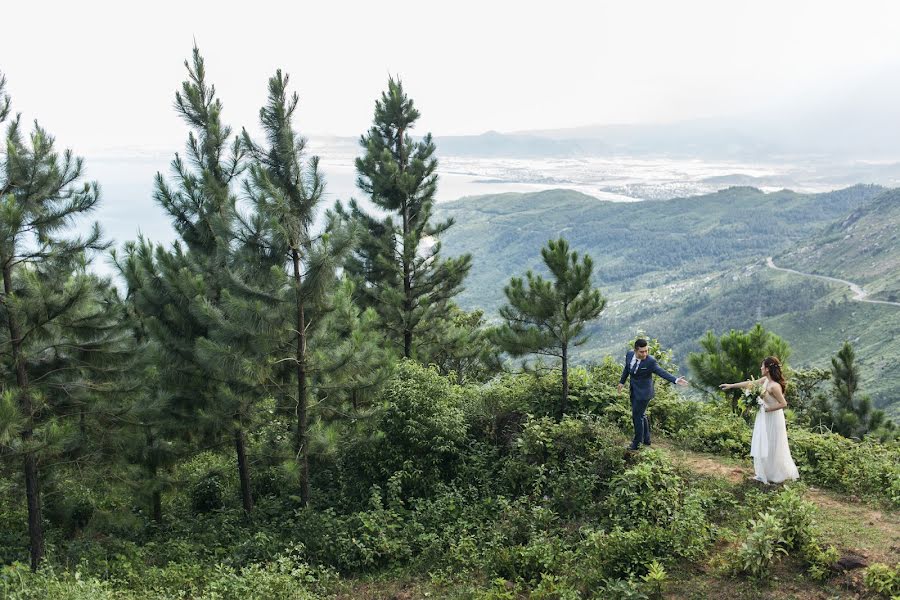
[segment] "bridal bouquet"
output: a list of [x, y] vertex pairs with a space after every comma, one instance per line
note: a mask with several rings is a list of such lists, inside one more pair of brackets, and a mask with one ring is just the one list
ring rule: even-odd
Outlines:
[[752, 406], [759, 403], [758, 399], [761, 399], [765, 391], [763, 386], [759, 382], [755, 382], [743, 389], [744, 403], [749, 406]]

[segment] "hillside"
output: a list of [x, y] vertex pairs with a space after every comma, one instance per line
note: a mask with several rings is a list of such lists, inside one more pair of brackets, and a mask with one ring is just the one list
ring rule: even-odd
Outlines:
[[[757, 321], [787, 338], [793, 346], [795, 366], [825, 366], [845, 338], [857, 344], [865, 387], [877, 403], [896, 415], [900, 404], [900, 376], [877, 376], [885, 365], [882, 357], [900, 352], [900, 312], [894, 307], [853, 303], [847, 287], [774, 271], [765, 266], [765, 255], [778, 255], [820, 235], [850, 213], [866, 213], [868, 205], [889, 196], [878, 186], [858, 186], [824, 194], [801, 194], [785, 190], [768, 194], [753, 188], [733, 188], [705, 196], [628, 204], [603, 202], [576, 192], [553, 190], [532, 194], [506, 194], [468, 198], [441, 205], [439, 217], [454, 216], [457, 224], [444, 236], [444, 249], [450, 254], [472, 252], [474, 264], [460, 303], [467, 308], [481, 307], [493, 315], [504, 299], [502, 289], [511, 276], [541, 268], [539, 250], [551, 237], [566, 236], [573, 248], [591, 255], [596, 263], [596, 282], [610, 303], [594, 327], [592, 342], [580, 349], [579, 360], [596, 360], [607, 354], [618, 355], [638, 328], [674, 347], [677, 363], [685, 365], [687, 353], [696, 349], [696, 341], [708, 328], [720, 333], [731, 328], [747, 328]], [[773, 215], [773, 220], [760, 222], [761, 215]]]
[[836, 222], [821, 234], [785, 251], [776, 261], [779, 265], [810, 273], [846, 279], [862, 284], [873, 299], [900, 301], [900, 190], [890, 190]]

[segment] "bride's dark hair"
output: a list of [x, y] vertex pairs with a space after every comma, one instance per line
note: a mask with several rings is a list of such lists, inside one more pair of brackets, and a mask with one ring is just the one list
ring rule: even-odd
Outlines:
[[768, 376], [770, 380], [778, 382], [781, 386], [783, 394], [786, 388], [786, 381], [783, 374], [782, 366], [778, 358], [774, 356], [770, 356], [764, 359], [763, 364], [768, 369]]

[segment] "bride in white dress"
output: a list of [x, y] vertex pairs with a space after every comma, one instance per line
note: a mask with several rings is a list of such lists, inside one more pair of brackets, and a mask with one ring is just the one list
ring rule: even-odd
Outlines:
[[755, 420], [751, 444], [751, 454], [757, 479], [765, 483], [778, 483], [788, 480], [795, 480], [799, 478], [798, 470], [791, 456], [788, 442], [785, 419], [783, 410], [787, 405], [784, 395], [785, 382], [781, 365], [778, 358], [769, 356], [761, 364], [761, 378], [754, 381], [720, 385], [720, 389], [748, 388], [755, 385], [761, 386], [762, 392], [757, 401], [760, 407]]

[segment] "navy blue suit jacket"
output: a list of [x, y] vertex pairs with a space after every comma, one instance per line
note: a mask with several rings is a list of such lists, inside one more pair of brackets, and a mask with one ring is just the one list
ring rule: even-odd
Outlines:
[[633, 399], [641, 401], [648, 401], [653, 398], [655, 394], [653, 376], [655, 374], [672, 383], [675, 383], [677, 378], [660, 367], [658, 363], [654, 357], [649, 355], [640, 364], [636, 373], [632, 374], [630, 369], [634, 351], [630, 351], [626, 354], [624, 367], [620, 382], [623, 385], [630, 375], [630, 392]]

